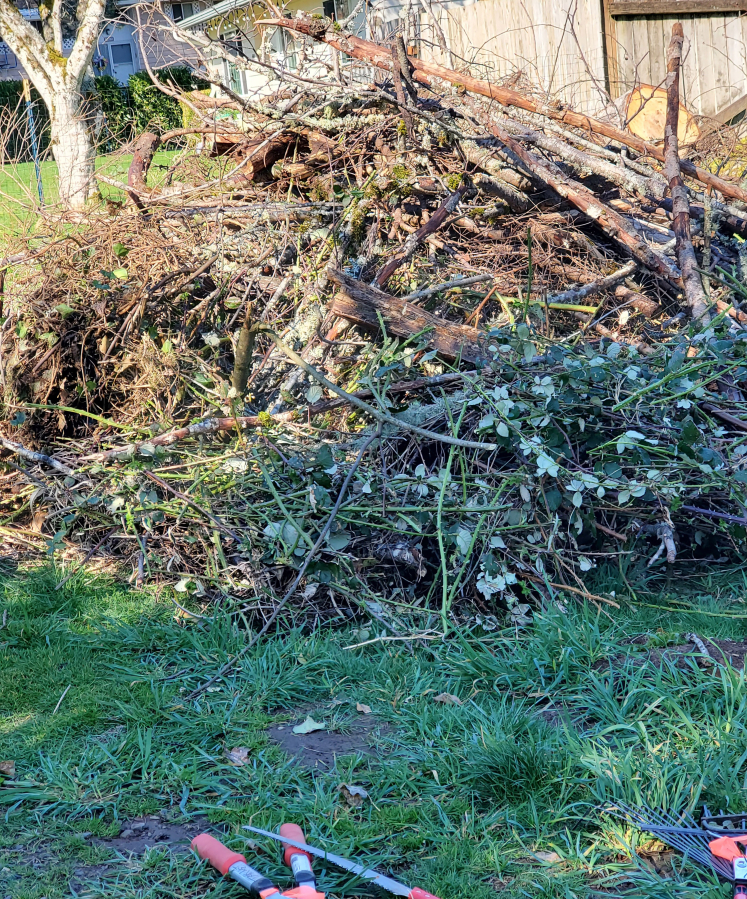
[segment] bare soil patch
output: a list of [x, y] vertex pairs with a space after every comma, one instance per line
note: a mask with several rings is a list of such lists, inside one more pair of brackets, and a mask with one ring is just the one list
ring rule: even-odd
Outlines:
[[378, 737], [390, 731], [389, 726], [371, 715], [361, 715], [344, 723], [344, 730], [334, 729], [319, 730], [306, 734], [294, 734], [293, 726], [302, 723], [308, 713], [306, 709], [293, 714], [285, 724], [276, 725], [268, 729], [269, 737], [298, 763], [307, 768], [329, 770], [335, 767], [337, 759], [345, 756], [356, 755], [377, 756], [375, 744]]

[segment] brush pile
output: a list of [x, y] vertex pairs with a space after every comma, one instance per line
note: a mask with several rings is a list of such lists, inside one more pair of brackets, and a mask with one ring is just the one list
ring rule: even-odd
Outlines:
[[[160, 186], [153, 188], [152, 153], [168, 135], [139, 137], [127, 185], [83, 225], [24, 249], [29, 263], [9, 272], [1, 334], [3, 417], [0, 534], [18, 551], [112, 560], [136, 581], [164, 584], [187, 615], [214, 615], [215, 605], [253, 627], [277, 612], [279, 596], [293, 609], [332, 619], [368, 614], [400, 633], [400, 615], [422, 615], [422, 630], [447, 631], [455, 617], [527, 622], [533, 604], [564, 594], [615, 605], [593, 570], [613, 566], [631, 581], [650, 571], [683, 572], [740, 559], [747, 530], [746, 314], [741, 235], [747, 233], [747, 194], [696, 164], [698, 145], [674, 151], [693, 225], [683, 219], [671, 178], [672, 151], [548, 102], [524, 84], [496, 86], [408, 57], [400, 44], [382, 48], [304, 18], [275, 22], [371, 64], [370, 83], [291, 81], [262, 104], [188, 96], [200, 144], [177, 154]], [[687, 252], [697, 253], [699, 295], [686, 275]], [[721, 169], [742, 178], [737, 143]]]

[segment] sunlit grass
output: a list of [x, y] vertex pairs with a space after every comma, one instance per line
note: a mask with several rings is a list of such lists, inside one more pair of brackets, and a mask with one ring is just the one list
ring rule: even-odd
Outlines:
[[[470, 636], [430, 651], [383, 643], [346, 651], [355, 635], [293, 632], [263, 640], [215, 689], [190, 702], [184, 698], [244, 644], [246, 634], [218, 615], [213, 623], [177, 620], [169, 600], [80, 575], [55, 591], [59, 573], [45, 567], [6, 575], [0, 591], [0, 612], [7, 610], [7, 624], [0, 634], [0, 759], [15, 760], [16, 777], [0, 786], [0, 809], [8, 818], [0, 836], [0, 868], [7, 868], [3, 894], [18, 899], [68, 896], [71, 877], [90, 896], [197, 896], [215, 882], [217, 894], [240, 895], [240, 889], [203, 872], [190, 856], [159, 848], [127, 864], [87, 836], [118, 833], [117, 820], [158, 812], [175, 821], [205, 815], [268, 874], [287, 884], [274, 847], [258, 858], [247, 845], [244, 822], [275, 829], [286, 818], [303, 823], [310, 839], [394, 873], [447, 899], [506, 897], [586, 897], [606, 895], [725, 897], [709, 876], [686, 865], [671, 881], [630, 864], [620, 840], [640, 839], [600, 814], [606, 799], [646, 800], [675, 808], [702, 803], [746, 809], [747, 690], [743, 673], [670, 663], [642, 664], [643, 654], [694, 630], [704, 638], [745, 638], [745, 621], [703, 615], [725, 605], [727, 585], [715, 584], [720, 600], [693, 592], [686, 598], [697, 611], [621, 610], [612, 617], [591, 607], [550, 608], [529, 627]], [[313, 771], [293, 764], [265, 733], [269, 723], [308, 713], [344, 731], [356, 718], [356, 703], [369, 705], [378, 723], [377, 755], [342, 756], [332, 771]], [[334, 895], [360, 895], [360, 887], [334, 868], [320, 867], [322, 887]], [[342, 782], [362, 785], [370, 796], [360, 809], [347, 807], [338, 788]], [[41, 870], [31, 871], [13, 848], [22, 845], [50, 858]], [[238, 746], [249, 749], [249, 764], [236, 768], [223, 751]], [[461, 705], [435, 701], [443, 691], [458, 696]]]

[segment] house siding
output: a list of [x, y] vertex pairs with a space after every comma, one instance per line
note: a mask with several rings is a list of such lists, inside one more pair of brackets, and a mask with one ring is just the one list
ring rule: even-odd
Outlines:
[[140, 13], [140, 24], [138, 28], [138, 16], [136, 6], [131, 6], [125, 11], [124, 18], [134, 26], [140, 55], [145, 54], [149, 66], [153, 69], [179, 65], [196, 66], [200, 57], [189, 45], [178, 40], [174, 34], [172, 20], [167, 15], [151, 8]]

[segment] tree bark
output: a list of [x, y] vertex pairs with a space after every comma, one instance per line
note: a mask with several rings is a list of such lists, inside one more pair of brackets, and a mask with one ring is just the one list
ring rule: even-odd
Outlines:
[[256, 331], [252, 326], [252, 306], [249, 302], [236, 347], [234, 367], [232, 375], [232, 386], [236, 392], [236, 399], [242, 404], [247, 385], [252, 363], [252, 358], [256, 335]]
[[460, 359], [472, 362], [486, 359], [486, 353], [480, 339], [484, 336], [477, 328], [456, 324], [435, 316], [413, 303], [390, 295], [354, 279], [337, 270], [328, 269], [328, 277], [340, 287], [340, 293], [335, 297], [330, 311], [332, 315], [343, 318], [370, 329], [380, 329], [380, 314], [388, 330], [398, 336], [406, 338], [425, 330], [425, 340], [443, 356], [449, 359]]
[[58, 185], [60, 201], [67, 207], [74, 209], [81, 209], [97, 188], [94, 177], [95, 167], [95, 151], [88, 126], [82, 114], [80, 95], [65, 89], [55, 93], [50, 107], [51, 149], [58, 168]]
[[591, 172], [621, 187], [629, 194], [637, 194], [643, 197], [662, 198], [666, 189], [666, 181], [658, 174], [647, 177], [598, 157], [572, 146], [561, 138], [539, 132], [505, 120], [501, 123], [513, 134], [521, 139], [525, 138], [531, 143], [561, 159], [577, 172]]
[[557, 166], [532, 154], [506, 132], [494, 124], [490, 129], [495, 136], [511, 150], [532, 173], [557, 193], [594, 221], [612, 238], [655, 274], [681, 288], [681, 279], [673, 268], [642, 241], [624, 218], [582, 185], [566, 176]]
[[[413, 79], [430, 86], [434, 78], [458, 85], [470, 92], [486, 97], [502, 105], [520, 108], [586, 131], [603, 136], [663, 162], [664, 154], [660, 148], [606, 122], [543, 101], [515, 90], [503, 87], [428, 61], [412, 58]], [[391, 72], [391, 55], [386, 47], [344, 32], [325, 31], [318, 28], [318, 21], [309, 16], [295, 19], [283, 18], [260, 20], [254, 24], [283, 27], [311, 36], [336, 48], [355, 58], [369, 62], [380, 68]], [[687, 159], [680, 164], [685, 173], [727, 196], [747, 202], [747, 192], [738, 185], [727, 181], [695, 165]]]
[[685, 300], [695, 320], [708, 321], [708, 306], [700, 275], [690, 233], [690, 214], [687, 190], [682, 177], [678, 148], [679, 94], [680, 66], [684, 36], [682, 25], [676, 22], [672, 29], [672, 36], [667, 55], [667, 104], [664, 143], [665, 147], [665, 173], [668, 180], [672, 199], [673, 227], [676, 240], [676, 252], [681, 271]]
[[128, 170], [128, 186], [134, 189], [138, 194], [148, 192], [147, 181], [147, 175], [156, 151], [160, 145], [162, 140], [161, 136], [151, 132], [145, 132], [138, 137], [133, 150], [133, 157]]
[[428, 221], [414, 232], [406, 241], [401, 252], [385, 264], [373, 280], [372, 285], [377, 288], [382, 288], [397, 269], [411, 257], [419, 245], [430, 235], [435, 233], [455, 210], [467, 188], [467, 184], [461, 184], [454, 193], [450, 194]]

